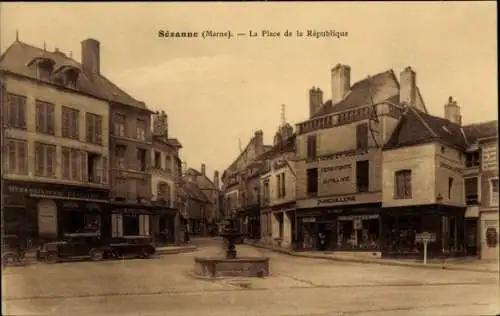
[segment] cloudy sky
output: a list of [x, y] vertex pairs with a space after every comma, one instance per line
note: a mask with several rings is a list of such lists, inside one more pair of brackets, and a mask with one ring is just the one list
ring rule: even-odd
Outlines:
[[[280, 121], [280, 106], [286, 104], [286, 119], [293, 124], [306, 119], [308, 111], [308, 89], [313, 86], [322, 87], [326, 99], [330, 98], [330, 69], [338, 63], [351, 65], [351, 83], [390, 68], [398, 74], [409, 65], [417, 72], [417, 81], [430, 114], [442, 116], [444, 102], [452, 95], [461, 106], [464, 124], [497, 119], [497, 77], [496, 2], [445, 2], [427, 3], [283, 3], [152, 3], [40, 4], [2, 3], [0, 9], [0, 43], [2, 52], [13, 42], [17, 29], [21, 41], [41, 47], [45, 41], [48, 50], [58, 48], [80, 61], [80, 41], [89, 37], [101, 41], [101, 72], [134, 97], [145, 102], [152, 110], [164, 110], [169, 114], [170, 135], [179, 139], [184, 146], [182, 156], [189, 166], [197, 169], [204, 162], [210, 175], [216, 169], [223, 170], [235, 159], [239, 151], [239, 139], [245, 145], [257, 129], [263, 129], [265, 142], [270, 143]], [[348, 32], [348, 37], [343, 39], [279, 38], [252, 38], [172, 39], [158, 38], [157, 33], [160, 29], [175, 31], [202, 31], [207, 30], [241, 32], [271, 30], [280, 32], [310, 29]]]

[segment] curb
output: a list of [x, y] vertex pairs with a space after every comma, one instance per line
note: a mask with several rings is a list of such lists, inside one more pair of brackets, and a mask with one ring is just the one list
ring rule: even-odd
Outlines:
[[166, 249], [158, 250], [154, 253], [157, 255], [161, 255], [178, 254], [182, 253], [193, 252], [197, 250], [197, 247], [195, 246], [187, 246], [185, 247], [173, 249]]
[[244, 243], [247, 245], [253, 246], [253, 247], [265, 249], [280, 253], [286, 254], [290, 256], [306, 258], [327, 260], [334, 261], [349, 262], [367, 264], [375, 264], [393, 266], [413, 267], [417, 268], [432, 269], [439, 269], [469, 271], [474, 272], [493, 273], [497, 274], [499, 271], [488, 269], [464, 268], [465, 267], [435, 265], [431, 264], [429, 265], [425, 265], [417, 263], [396, 262], [392, 261], [377, 261], [361, 259], [349, 258], [343, 258], [320, 255], [314, 255], [314, 256], [298, 253], [300, 252], [293, 252], [283, 249], [278, 249], [265, 245], [250, 243]]

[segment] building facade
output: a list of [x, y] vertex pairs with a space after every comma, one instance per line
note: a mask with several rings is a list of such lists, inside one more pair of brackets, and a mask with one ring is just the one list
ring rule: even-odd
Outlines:
[[382, 224], [381, 217], [382, 187], [382, 147], [387, 142], [399, 121], [404, 107], [413, 107], [426, 112], [425, 106], [416, 83], [416, 74], [409, 66], [401, 74], [399, 83], [392, 69], [359, 81], [351, 86], [350, 79], [350, 67], [340, 64], [332, 69], [332, 100], [323, 103], [323, 92], [318, 88], [314, 88], [309, 91], [309, 101], [310, 119], [297, 125], [295, 169], [297, 176], [296, 199], [297, 249], [351, 250], [381, 249]]
[[4, 135], [2, 150], [2, 175], [3, 179], [5, 233], [14, 234], [27, 238], [48, 240], [61, 238], [64, 234], [85, 231], [103, 232], [102, 217], [109, 208], [109, 192], [108, 161], [109, 146], [108, 137], [109, 101], [102, 92], [112, 90], [93, 73], [89, 71], [87, 60], [87, 40], [82, 42], [82, 63], [77, 62], [60, 51], [47, 51], [16, 40], [1, 57], [2, 104]]
[[168, 118], [164, 111], [153, 114], [153, 143], [151, 156], [152, 160], [151, 165], [151, 181], [152, 199], [153, 203], [159, 207], [157, 210], [159, 214], [152, 215], [152, 233], [155, 240], [160, 243], [179, 243], [180, 218], [179, 207], [177, 193], [177, 187], [182, 177], [181, 170], [181, 161], [179, 157], [179, 152], [182, 147], [179, 141], [174, 138], [169, 138], [168, 127]]
[[252, 237], [259, 239], [260, 233], [260, 217], [259, 200], [258, 195], [260, 191], [259, 185], [261, 180], [259, 178], [261, 170], [263, 164], [256, 158], [272, 147], [264, 144], [263, 139], [263, 132], [259, 129], [236, 159], [222, 174], [222, 195], [224, 214], [226, 218], [232, 218], [236, 220], [240, 229], [248, 234], [248, 227], [252, 226], [251, 233]]
[[260, 215], [261, 239], [262, 243], [294, 249], [296, 241], [294, 238], [294, 233], [297, 228], [295, 222], [296, 216], [295, 212], [296, 196], [296, 173], [294, 165], [296, 138], [292, 128], [288, 123], [279, 128], [275, 136], [273, 147], [258, 158], [267, 162], [267, 168], [261, 172], [260, 179], [260, 184], [261, 192], [260, 197], [261, 211]]

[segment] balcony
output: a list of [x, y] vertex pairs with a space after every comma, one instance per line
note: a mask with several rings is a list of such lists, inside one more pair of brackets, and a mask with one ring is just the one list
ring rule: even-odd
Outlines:
[[466, 197], [466, 205], [479, 205], [480, 203], [478, 194], [477, 193], [475, 194], [467, 194]]

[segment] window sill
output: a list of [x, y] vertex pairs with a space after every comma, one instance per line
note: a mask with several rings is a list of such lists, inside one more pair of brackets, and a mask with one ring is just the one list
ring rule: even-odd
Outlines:
[[36, 133], [45, 135], [50, 136], [55, 136], [55, 131], [51, 132], [42, 131], [38, 130], [36, 130]]

